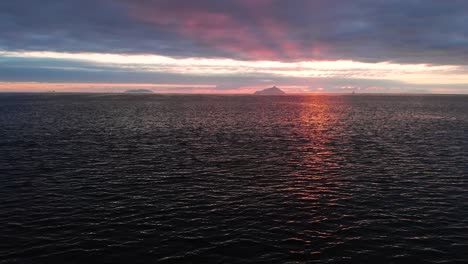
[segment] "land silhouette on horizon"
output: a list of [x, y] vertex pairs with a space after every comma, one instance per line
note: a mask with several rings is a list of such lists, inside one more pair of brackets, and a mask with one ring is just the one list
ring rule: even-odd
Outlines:
[[131, 89], [124, 92], [128, 93], [153, 93], [153, 91], [148, 89]]
[[257, 91], [253, 94], [258, 95], [280, 95], [287, 94], [276, 86], [270, 88], [269, 88], [258, 91]]

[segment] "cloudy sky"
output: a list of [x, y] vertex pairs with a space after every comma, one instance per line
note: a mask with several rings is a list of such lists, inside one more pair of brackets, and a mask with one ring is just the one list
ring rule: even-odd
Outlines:
[[468, 1], [463, 0], [186, 0], [5, 0], [0, 2], [0, 91], [88, 91], [117, 92], [132, 88], [145, 88], [160, 92], [223, 93], [244, 93], [276, 85], [288, 92], [361, 92], [384, 93], [468, 93]]

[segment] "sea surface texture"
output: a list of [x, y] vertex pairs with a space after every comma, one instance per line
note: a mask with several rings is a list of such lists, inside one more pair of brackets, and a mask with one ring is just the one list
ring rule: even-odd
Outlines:
[[231, 96], [197, 95], [87, 94], [0, 94], [0, 263], [415, 263], [468, 263], [468, 96], [374, 96], [370, 95], [342, 96]]

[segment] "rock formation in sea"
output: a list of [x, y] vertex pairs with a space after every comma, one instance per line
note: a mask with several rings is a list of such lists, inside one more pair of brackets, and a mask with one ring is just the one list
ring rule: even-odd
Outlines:
[[285, 92], [275, 86], [274, 87], [265, 89], [263, 90], [257, 91], [253, 94], [258, 95], [281, 95], [285, 94]]

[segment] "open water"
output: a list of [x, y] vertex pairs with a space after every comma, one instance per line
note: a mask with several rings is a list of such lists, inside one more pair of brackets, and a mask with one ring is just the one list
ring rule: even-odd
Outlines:
[[352, 263], [468, 263], [468, 96], [357, 95], [353, 96], [253, 96], [122, 94], [0, 94], [0, 263]]

